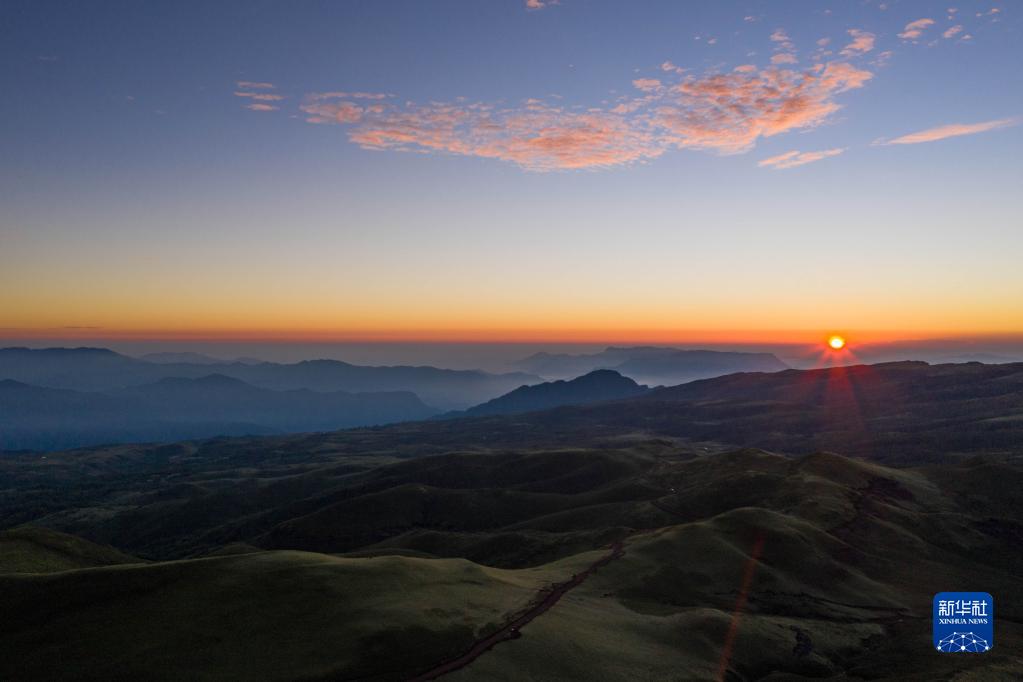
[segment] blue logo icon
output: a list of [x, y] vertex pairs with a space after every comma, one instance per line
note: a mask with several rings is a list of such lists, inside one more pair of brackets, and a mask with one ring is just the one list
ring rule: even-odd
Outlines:
[[983, 653], [994, 647], [994, 601], [992, 596], [985, 592], [940, 592], [933, 597], [933, 645], [937, 651], [945, 653]]

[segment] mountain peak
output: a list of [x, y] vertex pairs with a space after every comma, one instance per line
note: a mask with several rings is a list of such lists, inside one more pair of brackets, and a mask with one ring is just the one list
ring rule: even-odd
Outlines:
[[648, 386], [643, 386], [616, 371], [608, 369], [598, 369], [570, 380], [561, 380], [533, 385], [522, 386], [504, 395], [460, 413], [454, 413], [448, 416], [477, 416], [520, 413], [571, 405], [576, 405], [614, 400], [635, 396], [649, 391]]

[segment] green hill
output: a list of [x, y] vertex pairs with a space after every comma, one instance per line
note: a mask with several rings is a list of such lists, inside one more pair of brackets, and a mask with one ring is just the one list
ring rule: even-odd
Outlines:
[[0, 573], [46, 573], [120, 564], [135, 563], [139, 560], [108, 546], [99, 545], [74, 536], [44, 528], [25, 526], [0, 532]]
[[462, 650], [525, 606], [544, 584], [567, 577], [587, 556], [544, 568], [516, 571], [486, 568], [461, 559], [429, 560], [395, 556], [356, 559], [287, 551], [73, 571], [50, 575], [0, 575], [0, 605], [5, 616], [0, 638], [0, 678], [12, 680], [111, 679], [210, 680], [239, 679], [349, 679], [400, 680]]

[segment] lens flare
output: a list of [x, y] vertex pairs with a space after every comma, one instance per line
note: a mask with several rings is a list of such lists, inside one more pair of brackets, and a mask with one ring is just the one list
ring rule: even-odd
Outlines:
[[827, 344], [830, 348], [834, 350], [840, 350], [846, 346], [846, 340], [841, 336], [837, 335], [833, 335], [829, 337]]

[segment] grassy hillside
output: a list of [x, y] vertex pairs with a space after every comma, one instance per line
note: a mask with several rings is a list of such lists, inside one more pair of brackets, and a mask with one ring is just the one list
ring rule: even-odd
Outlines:
[[586, 557], [539, 569], [508, 571], [483, 567], [464, 560], [428, 560], [396, 556], [352, 559], [300, 552], [268, 552], [195, 560], [72, 571], [49, 575], [0, 575], [0, 602], [5, 622], [0, 637], [0, 678], [9, 680], [110, 679], [216, 680], [231, 679], [406, 679], [408, 672], [430, 667], [436, 659], [454, 655], [529, 603], [536, 591], [549, 582], [567, 577]]
[[[0, 575], [0, 679], [408, 679], [437, 670], [455, 679], [556, 680], [1016, 679], [1023, 666], [1023, 482], [1020, 367], [896, 365], [730, 377], [652, 393], [639, 399], [519, 415], [276, 438], [220, 439], [173, 444], [106, 447], [39, 456], [24, 453], [0, 457], [0, 528], [27, 523], [74, 534], [83, 540], [32, 529], [9, 531], [0, 540], [6, 574]], [[986, 590], [996, 597], [996, 648], [980, 656], [939, 656], [930, 646], [930, 600], [936, 591]], [[813, 449], [818, 443], [845, 443], [863, 459]], [[730, 445], [757, 439], [782, 446], [779, 453]]]
[[111, 547], [99, 545], [74, 536], [43, 528], [26, 526], [0, 532], [0, 573], [46, 573], [85, 568], [138, 562], [138, 560]]
[[[1023, 470], [1012, 464], [975, 460], [953, 466], [895, 469], [827, 453], [792, 459], [753, 449], [686, 459], [617, 454], [589, 475], [579, 475], [579, 453], [442, 457], [394, 464], [356, 475], [369, 496], [396, 490], [391, 502], [411, 496], [411, 507], [332, 510], [314, 526], [350, 533], [378, 516], [393, 522], [436, 511], [438, 524], [478, 525], [482, 531], [412, 530], [345, 556], [228, 546], [222, 556], [142, 565], [114, 566], [49, 574], [0, 576], [0, 608], [10, 616], [0, 637], [0, 663], [0, 679], [48, 679], [73, 668], [81, 679], [408, 679], [455, 658], [544, 598], [541, 590], [579, 574], [607, 551], [607, 543], [624, 537], [624, 551], [566, 593], [556, 604], [454, 673], [449, 679], [540, 680], [714, 679], [720, 671], [730, 680], [821, 678], [1009, 680], [1023, 663], [1023, 557], [1019, 531], [1023, 526]], [[938, 657], [930, 648], [930, 601], [935, 591], [982, 588], [997, 597], [996, 648], [984, 656]], [[434, 490], [482, 490], [500, 480], [523, 494], [586, 499], [576, 515], [531, 504], [545, 530], [524, 527], [513, 512], [495, 519], [465, 506], [465, 497], [440, 497], [436, 509], [421, 504]], [[565, 558], [519, 569], [492, 568], [464, 559], [429, 558], [429, 554], [458, 553], [487, 542], [519, 563], [543, 534], [558, 535]], [[633, 480], [628, 490], [659, 491], [639, 503], [626, 496], [621, 511], [648, 509], [650, 515], [600, 515], [623, 477]], [[568, 530], [590, 517], [590, 531]], [[560, 486], [575, 492], [556, 494], [549, 491]]]

